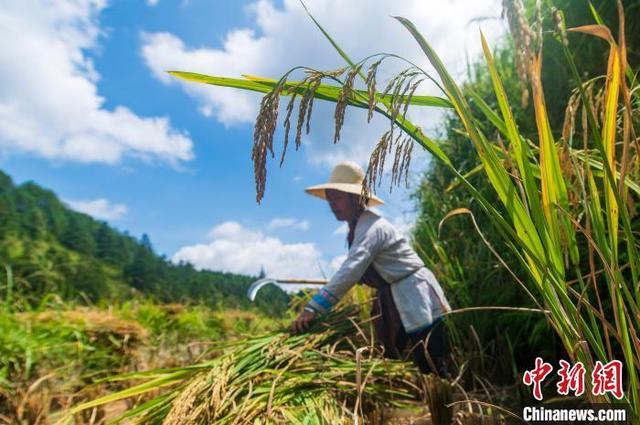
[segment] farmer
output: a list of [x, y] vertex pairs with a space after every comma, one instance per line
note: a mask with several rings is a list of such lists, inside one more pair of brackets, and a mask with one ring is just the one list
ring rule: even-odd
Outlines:
[[361, 197], [364, 174], [361, 168], [354, 162], [344, 162], [337, 165], [332, 172], [329, 183], [309, 187], [305, 191], [310, 194], [327, 200], [337, 220], [347, 222], [349, 251], [346, 259], [327, 284], [317, 292], [292, 324], [292, 333], [306, 332], [310, 323], [320, 314], [327, 312], [355, 283], [360, 282], [377, 289], [376, 298], [372, 307], [372, 317], [378, 317], [374, 322], [378, 341], [383, 345], [387, 358], [400, 358], [408, 349], [422, 373], [434, 372], [442, 376], [448, 376], [445, 360], [444, 329], [442, 316], [450, 307], [437, 280], [400, 233], [386, 220], [367, 208], [383, 204], [382, 200], [374, 195], [369, 196], [366, 206]]

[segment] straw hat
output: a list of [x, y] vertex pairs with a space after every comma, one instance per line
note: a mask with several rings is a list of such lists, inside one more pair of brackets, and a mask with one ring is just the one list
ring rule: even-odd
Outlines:
[[[354, 162], [348, 161], [337, 164], [332, 172], [328, 183], [312, 186], [305, 189], [306, 192], [312, 195], [327, 200], [325, 189], [331, 189], [354, 194], [361, 195], [365, 176], [363, 171], [359, 165]], [[373, 194], [369, 194], [369, 200], [367, 205], [370, 207], [384, 204], [382, 200]]]

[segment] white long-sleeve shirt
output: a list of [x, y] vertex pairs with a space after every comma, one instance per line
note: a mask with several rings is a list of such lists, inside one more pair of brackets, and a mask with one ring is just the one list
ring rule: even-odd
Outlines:
[[347, 291], [360, 279], [368, 267], [372, 265], [382, 278], [391, 285], [391, 292], [406, 333], [416, 332], [430, 325], [446, 311], [452, 310], [438, 282], [432, 272], [428, 269], [406, 240], [388, 221], [369, 210], [365, 210], [359, 217], [354, 232], [354, 239], [344, 262], [328, 283], [313, 296], [307, 307], [321, 313], [327, 311], [342, 298]]

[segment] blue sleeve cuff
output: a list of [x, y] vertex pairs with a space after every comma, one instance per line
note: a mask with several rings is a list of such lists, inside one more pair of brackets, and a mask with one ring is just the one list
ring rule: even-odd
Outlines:
[[312, 297], [312, 301], [314, 301], [316, 305], [317, 304], [324, 310], [329, 310], [332, 306], [332, 305], [328, 299], [326, 298], [319, 292]]
[[319, 312], [323, 313], [331, 309], [332, 306], [339, 301], [338, 298], [329, 291], [322, 287], [317, 293], [313, 295], [312, 299], [309, 301], [308, 306], [313, 309]]

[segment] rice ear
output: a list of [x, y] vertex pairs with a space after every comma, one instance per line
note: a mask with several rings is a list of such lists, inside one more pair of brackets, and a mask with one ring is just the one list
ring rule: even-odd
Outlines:
[[375, 193], [376, 180], [381, 181], [387, 151], [391, 142], [391, 131], [389, 130], [382, 135], [371, 155], [363, 184], [363, 192], [368, 191]]
[[367, 87], [368, 97], [368, 107], [367, 122], [371, 121], [375, 107], [377, 103], [376, 94], [376, 78], [377, 70], [379, 66], [384, 59], [384, 57], [377, 61], [372, 64], [369, 68], [365, 82]]
[[294, 108], [295, 101], [297, 94], [294, 90], [291, 98], [288, 104], [287, 103], [286, 116], [284, 122], [284, 126], [285, 130], [283, 146], [280, 162], [280, 168], [283, 164], [288, 144], [289, 135], [291, 123], [290, 121], [292, 113]]
[[315, 94], [321, 83], [321, 81], [325, 74], [307, 69], [309, 75], [303, 82], [306, 87], [299, 105], [295, 142], [296, 150], [298, 150], [301, 144], [302, 130], [306, 121], [306, 133], [308, 134], [310, 130], [310, 122]]
[[256, 201], [260, 203], [264, 194], [266, 182], [266, 169], [267, 151], [274, 158], [273, 145], [273, 139], [276, 127], [278, 117], [279, 101], [286, 79], [283, 77], [273, 90], [263, 97], [254, 129], [254, 144], [252, 150], [252, 159], [254, 166], [254, 173], [256, 188]]
[[[307, 113], [305, 122], [306, 126], [306, 134], [310, 134], [310, 124], [312, 113], [315, 96], [315, 94], [321, 83], [321, 78], [317, 78], [311, 87], [308, 92], [309, 98], [309, 104], [307, 109]], [[298, 149], [301, 143], [296, 143], [296, 149]]]
[[360, 64], [350, 70], [343, 85], [334, 113], [335, 126], [334, 137], [334, 145], [340, 138], [340, 133], [344, 122], [344, 118], [348, 101], [352, 96], [354, 81], [360, 70], [361, 66]]

